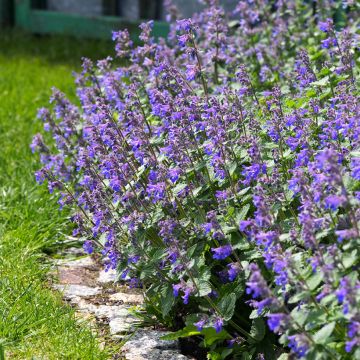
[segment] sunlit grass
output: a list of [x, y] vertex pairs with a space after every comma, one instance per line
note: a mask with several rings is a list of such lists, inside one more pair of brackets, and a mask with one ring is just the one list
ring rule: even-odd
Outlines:
[[109, 51], [111, 44], [68, 39], [59, 37], [51, 38], [39, 38], [21, 34], [8, 32], [0, 34], [0, 360], [4, 348], [7, 359], [104, 359], [109, 357], [104, 351], [99, 350], [98, 341], [86, 324], [81, 324], [75, 319], [73, 310], [62, 303], [60, 297], [49, 289], [46, 278], [48, 267], [44, 261], [43, 251], [52, 247], [55, 242], [63, 239], [68, 225], [67, 214], [58, 210], [56, 199], [50, 197], [46, 191], [35, 183], [33, 172], [38, 166], [36, 158], [31, 152], [29, 146], [33, 134], [40, 130], [41, 125], [36, 118], [37, 108], [47, 105], [52, 85], [57, 87], [69, 94], [74, 94], [72, 71], [79, 69], [81, 57], [85, 55], [94, 58], [104, 57]]

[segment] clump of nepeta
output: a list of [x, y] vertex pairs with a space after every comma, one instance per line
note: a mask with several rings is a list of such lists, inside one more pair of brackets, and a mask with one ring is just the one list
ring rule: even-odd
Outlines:
[[[294, 1], [240, 1], [233, 13], [227, 13], [214, 1], [210, 1], [204, 11], [190, 19], [177, 20], [176, 8], [169, 6], [172, 23], [168, 39], [153, 39], [152, 22], [144, 23], [136, 46], [126, 30], [114, 32], [116, 57], [94, 62], [84, 58], [82, 72], [75, 77], [80, 106], [71, 103], [59, 90], [54, 90], [50, 109], [40, 109], [39, 116], [55, 140], [45, 144], [41, 135], [35, 136], [31, 149], [40, 153], [42, 168], [36, 172], [36, 178], [58, 196], [60, 206], [73, 208], [74, 233], [88, 253], [101, 252], [106, 268], [117, 268], [120, 279], [145, 292], [147, 314], [176, 332], [171, 338], [193, 336], [199, 345], [207, 348], [209, 359], [351, 359], [360, 358], [360, 283], [359, 279], [360, 161], [360, 115], [358, 34], [359, 5], [355, 2], [332, 2], [323, 6]], [[341, 9], [347, 17], [347, 27], [335, 24], [331, 17]]]

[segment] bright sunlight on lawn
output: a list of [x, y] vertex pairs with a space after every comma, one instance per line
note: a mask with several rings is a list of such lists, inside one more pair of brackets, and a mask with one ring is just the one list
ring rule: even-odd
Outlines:
[[79, 324], [75, 319], [73, 310], [61, 302], [61, 298], [48, 289], [46, 278], [47, 267], [41, 259], [44, 250], [51, 251], [55, 243], [64, 239], [64, 230], [67, 225], [67, 214], [59, 211], [56, 202], [46, 194], [46, 190], [35, 184], [34, 173], [36, 158], [32, 156], [29, 146], [32, 136], [41, 125], [36, 119], [37, 108], [47, 105], [51, 90], [51, 86], [55, 86], [69, 93], [73, 93], [74, 87], [72, 71], [79, 68], [82, 56], [101, 58], [110, 51], [112, 44], [72, 40], [65, 38], [37, 38], [22, 34], [2, 33], [0, 37], [0, 94], [1, 98], [0, 115], [0, 283], [0, 360], [4, 351], [7, 358], [16, 359], [44, 358], [51, 359], [107, 359], [107, 354], [99, 349], [96, 339], [86, 324]]

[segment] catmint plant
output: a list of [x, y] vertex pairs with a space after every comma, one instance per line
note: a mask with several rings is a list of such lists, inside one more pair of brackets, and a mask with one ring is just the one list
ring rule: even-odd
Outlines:
[[45, 143], [41, 134], [36, 134], [30, 148], [40, 154], [41, 169], [36, 172], [37, 182], [47, 184], [49, 191], [59, 198], [59, 206], [72, 208], [73, 233], [88, 253], [99, 252], [103, 256], [105, 269], [117, 269], [119, 280], [142, 289], [146, 295], [145, 311], [176, 333], [166, 338], [196, 336], [199, 346], [206, 347], [209, 359], [293, 359], [352, 359], [360, 357], [359, 271], [360, 169], [360, 115], [358, 33], [359, 7], [356, 2], [336, 2], [346, 10], [348, 21], [347, 28], [338, 28], [333, 20], [337, 7], [333, 1], [326, 6], [300, 1], [240, 1], [233, 12], [227, 13], [217, 1], [208, 1], [203, 11], [190, 19], [182, 19], [174, 6], [168, 1], [169, 21], [173, 21], [168, 39], [153, 39], [152, 21], [142, 24], [139, 40], [135, 43], [126, 29], [114, 32], [115, 60], [109, 57], [96, 63], [84, 58], [82, 70], [75, 78], [79, 105], [72, 104], [59, 90], [54, 89], [50, 109], [40, 109], [39, 116], [55, 141]]

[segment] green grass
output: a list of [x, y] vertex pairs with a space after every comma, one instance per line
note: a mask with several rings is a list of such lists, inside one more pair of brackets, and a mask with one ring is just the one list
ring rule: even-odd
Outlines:
[[61, 37], [43, 38], [16, 33], [2, 32], [0, 36], [0, 360], [4, 349], [6, 358], [19, 359], [107, 359], [109, 354], [99, 350], [98, 341], [87, 325], [76, 320], [72, 309], [62, 303], [60, 296], [49, 289], [46, 278], [49, 267], [44, 260], [44, 251], [50, 249], [58, 241], [64, 239], [68, 225], [67, 214], [58, 210], [56, 199], [50, 197], [46, 190], [35, 183], [33, 172], [38, 167], [37, 157], [32, 154], [29, 147], [33, 134], [41, 130], [41, 124], [36, 118], [37, 108], [47, 105], [52, 85], [69, 94], [74, 94], [72, 71], [79, 70], [81, 56], [100, 58], [110, 54], [111, 44], [76, 40]]

